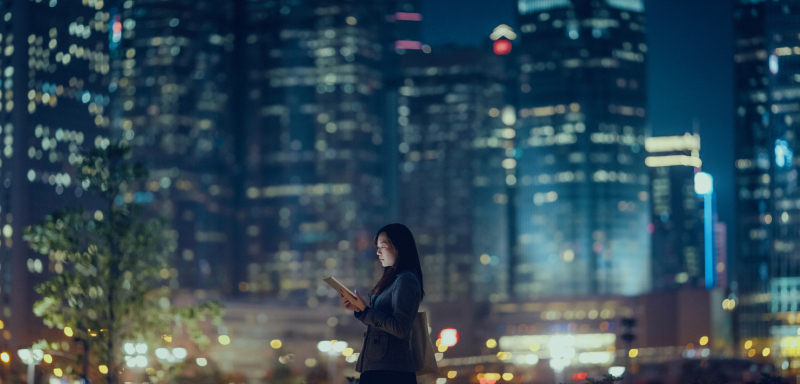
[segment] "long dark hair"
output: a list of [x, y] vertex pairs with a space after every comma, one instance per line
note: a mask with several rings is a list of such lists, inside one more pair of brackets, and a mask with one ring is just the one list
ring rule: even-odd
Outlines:
[[385, 289], [394, 282], [395, 278], [401, 273], [408, 270], [413, 271], [417, 276], [420, 283], [420, 290], [424, 298], [423, 279], [420, 260], [415, 240], [410, 230], [404, 225], [396, 223], [383, 226], [377, 233], [374, 239], [374, 243], [377, 247], [378, 236], [382, 233], [386, 235], [391, 243], [397, 251], [397, 256], [394, 265], [389, 267], [385, 267], [382, 276], [370, 292], [369, 296], [380, 294]]

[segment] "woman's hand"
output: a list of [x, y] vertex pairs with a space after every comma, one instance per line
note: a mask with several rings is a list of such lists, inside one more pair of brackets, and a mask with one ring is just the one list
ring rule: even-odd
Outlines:
[[340, 297], [342, 300], [342, 304], [345, 309], [352, 311], [363, 311], [367, 305], [364, 299], [359, 295], [357, 289], [355, 292], [356, 296], [355, 297], [343, 291], [340, 291]]

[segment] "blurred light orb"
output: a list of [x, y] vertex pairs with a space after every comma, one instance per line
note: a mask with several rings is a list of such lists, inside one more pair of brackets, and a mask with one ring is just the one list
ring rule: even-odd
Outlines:
[[345, 350], [347, 348], [348, 344], [347, 342], [343, 341], [337, 341], [333, 344], [332, 348], [334, 352], [341, 352]]
[[512, 45], [510, 41], [509, 40], [501, 39], [497, 39], [493, 44], [493, 50], [495, 54], [500, 55], [506, 55], [510, 53], [511, 51]]
[[218, 341], [223, 345], [227, 345], [230, 344], [230, 337], [226, 335], [221, 335], [218, 337]]
[[318, 350], [321, 352], [326, 353], [331, 350], [332, 346], [331, 342], [327, 340], [323, 341], [320, 341], [317, 345]]
[[625, 367], [621, 366], [613, 366], [608, 368], [608, 373], [611, 375], [615, 377], [620, 377], [624, 374], [625, 370]]
[[146, 344], [142, 343], [138, 343], [140, 344], [137, 344], [135, 349], [137, 353], [142, 354], [146, 353], [148, 348]]
[[148, 364], [147, 358], [141, 354], [134, 359], [131, 360], [135, 360], [136, 366], [143, 368], [147, 366]]
[[695, 187], [695, 192], [700, 195], [704, 195], [709, 194], [713, 192], [713, 177], [709, 174], [705, 172], [697, 172], [694, 177]]
[[188, 354], [187, 350], [184, 348], [179, 348], [181, 347], [177, 348], [174, 348], [172, 351], [173, 356], [174, 356], [178, 359], [184, 359]]
[[196, 364], [201, 367], [205, 367], [208, 364], [207, 359], [203, 358], [197, 358], [196, 360]]
[[448, 347], [452, 347], [457, 344], [459, 339], [459, 335], [458, 331], [454, 328], [444, 328], [439, 334], [439, 339], [441, 339], [441, 346]]
[[157, 358], [162, 359], [166, 359], [169, 355], [169, 350], [166, 348], [159, 348], [155, 350], [155, 354]]

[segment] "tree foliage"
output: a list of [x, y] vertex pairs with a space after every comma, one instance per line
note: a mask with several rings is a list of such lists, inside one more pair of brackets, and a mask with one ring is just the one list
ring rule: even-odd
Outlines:
[[88, 356], [79, 356], [67, 372], [80, 372], [81, 377], [96, 376], [99, 364], [109, 368], [105, 377], [108, 384], [116, 384], [118, 373], [123, 367], [122, 348], [123, 342], [146, 342], [150, 351], [160, 346], [168, 346], [175, 328], [186, 332], [201, 348], [211, 342], [200, 327], [202, 321], [220, 322], [222, 307], [213, 301], [186, 307], [171, 306], [171, 289], [162, 284], [164, 271], [168, 271], [168, 257], [176, 248], [176, 237], [163, 219], [148, 217], [144, 206], [134, 203], [129, 190], [132, 185], [146, 177], [147, 171], [142, 165], [130, 163], [130, 149], [122, 146], [110, 146], [105, 149], [94, 150], [79, 157], [78, 179], [84, 189], [99, 194], [103, 203], [101, 209], [89, 211], [82, 207], [63, 208], [46, 217], [43, 222], [26, 228], [25, 237], [33, 250], [47, 256], [56, 263], [56, 274], [34, 289], [43, 297], [34, 304], [34, 312], [48, 327], [71, 328], [76, 341], [89, 351]]

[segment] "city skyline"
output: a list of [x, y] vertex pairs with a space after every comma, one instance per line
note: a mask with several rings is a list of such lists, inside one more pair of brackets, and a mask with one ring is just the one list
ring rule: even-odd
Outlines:
[[[671, 27], [683, 37], [705, 16], [716, 31], [682, 47], [667, 37], [670, 22], [691, 6], [683, 1], [677, 11], [646, 0], [518, 0], [483, 13], [473, 0], [452, 11], [461, 24], [442, 20], [445, 4], [428, 0], [235, 0], [220, 6], [209, 0], [85, 0], [81, 3], [15, 0], [0, 8], [0, 130], [5, 147], [0, 156], [0, 331], [10, 349], [24, 346], [46, 336], [70, 342], [72, 330], [45, 329], [31, 311], [35, 284], [75, 268], [57, 253], [35, 254], [22, 237], [24, 230], [61, 206], [88, 205], [87, 220], [104, 221], [103, 210], [133, 202], [170, 223], [165, 248], [171, 265], [152, 274], [154, 284], [175, 289], [174, 302], [218, 299], [231, 304], [230, 324], [207, 324], [213, 349], [193, 352], [213, 359], [229, 371], [241, 365], [253, 381], [285, 368], [320, 376], [316, 344], [321, 338], [357, 345], [362, 330], [322, 279], [331, 275], [364, 293], [382, 274], [372, 245], [376, 230], [388, 222], [406, 223], [415, 235], [427, 293], [421, 309], [431, 314], [431, 334], [453, 326], [462, 332], [462, 346], [436, 344], [440, 360], [461, 378], [506, 369], [520, 380], [562, 380], [565, 372], [595, 375], [614, 367], [703, 358], [772, 362], [786, 375], [800, 372], [798, 355], [800, 266], [796, 260], [800, 206], [797, 158], [800, 87], [800, 6], [791, 1], [733, 0], [723, 7], [699, 5], [690, 28]], [[133, 147], [133, 157], [151, 171], [146, 182], [120, 185], [120, 194], [106, 202], [84, 194], [88, 184], [77, 183], [81, 152], [119, 144]], [[358, 352], [350, 347], [343, 364], [328, 352], [328, 372], [349, 372]], [[702, 191], [695, 179], [703, 171], [714, 177], [713, 188]], [[274, 364], [260, 369], [252, 358], [261, 352]], [[708, 50], [723, 37], [731, 52]], [[594, 345], [574, 347], [570, 356], [556, 354], [578, 341]], [[735, 93], [720, 78], [735, 75]], [[708, 67], [724, 61], [726, 67], [712, 73]], [[706, 55], [715, 59], [692, 69]]]

